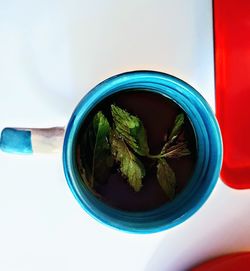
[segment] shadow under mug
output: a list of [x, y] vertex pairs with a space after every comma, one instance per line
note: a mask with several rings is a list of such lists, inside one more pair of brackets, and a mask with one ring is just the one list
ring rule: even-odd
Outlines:
[[[95, 87], [80, 101], [72, 115], [65, 131], [64, 128], [57, 127], [45, 129], [30, 129], [6, 128], [2, 131], [0, 145], [2, 150], [7, 152], [18, 153], [49, 152], [60, 150], [60, 145], [63, 144], [63, 165], [66, 178], [69, 187], [76, 199], [84, 210], [97, 220], [105, 224], [117, 229], [129, 232], [140, 233], [149, 233], [161, 231], [175, 226], [183, 222], [196, 212], [205, 202], [211, 193], [218, 179], [221, 167], [222, 159], [222, 144], [220, 131], [214, 115], [211, 109], [203, 97], [192, 87], [183, 81], [170, 75], [153, 71], [133, 71], [114, 76], [102, 82]], [[100, 101], [113, 94], [128, 89], [142, 89], [161, 94], [177, 103], [186, 113], [193, 127], [196, 139], [197, 155], [197, 159], [194, 172], [186, 187], [179, 193], [173, 201], [153, 210], [140, 212], [127, 212], [116, 209], [108, 205], [93, 195], [84, 184], [77, 169], [76, 160], [76, 141], [78, 132], [82, 123], [88, 114]]]

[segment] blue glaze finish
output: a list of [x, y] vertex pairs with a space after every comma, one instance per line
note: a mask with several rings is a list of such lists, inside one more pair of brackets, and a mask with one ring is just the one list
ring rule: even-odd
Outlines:
[[[222, 161], [222, 144], [220, 131], [216, 120], [212, 111], [207, 103], [204, 99], [196, 90], [186, 83], [179, 79], [163, 73], [150, 71], [136, 71], [122, 74], [110, 78], [101, 83], [91, 90], [80, 102], [73, 113], [68, 125], [65, 136], [63, 151], [63, 162], [65, 175], [69, 186], [73, 194], [84, 210], [97, 220], [105, 224], [123, 231], [138, 233], [151, 233], [161, 231], [175, 226], [183, 222], [196, 212], [205, 202], [211, 193], [218, 179]], [[129, 212], [118, 210], [109, 206], [97, 198], [85, 187], [77, 170], [75, 156], [76, 137], [81, 124], [93, 107], [103, 99], [108, 96], [120, 91], [133, 88], [141, 88], [161, 94], [171, 99], [180, 105], [187, 114], [194, 129], [196, 138], [197, 150], [197, 160], [194, 173], [186, 188], [171, 202], [166, 204], [159, 208], [145, 212]]]
[[6, 128], [2, 131], [1, 136], [0, 143], [0, 147], [2, 151], [10, 153], [25, 154], [30, 154], [34, 151], [32, 151], [31, 137], [31, 132], [27, 130], [21, 130], [13, 128]]

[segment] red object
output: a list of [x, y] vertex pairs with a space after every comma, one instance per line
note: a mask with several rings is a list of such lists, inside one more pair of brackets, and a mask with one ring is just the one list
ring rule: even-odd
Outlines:
[[250, 253], [248, 252], [242, 252], [244, 253], [240, 253], [232, 254], [216, 258], [202, 264], [190, 270], [193, 271], [249, 271], [250, 269]]
[[215, 43], [215, 69], [216, 91], [216, 114], [221, 128], [224, 148], [224, 155], [221, 176], [222, 180], [228, 185], [234, 188], [241, 189], [250, 188], [250, 0], [214, 0], [214, 21]]

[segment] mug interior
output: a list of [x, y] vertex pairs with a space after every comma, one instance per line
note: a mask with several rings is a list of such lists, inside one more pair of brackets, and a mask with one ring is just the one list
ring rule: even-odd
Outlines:
[[[221, 137], [217, 122], [212, 111], [207, 103], [204, 99], [196, 90], [186, 83], [177, 78], [163, 73], [150, 71], [136, 71], [122, 74], [112, 77], [104, 81], [92, 89], [80, 102], [73, 113], [67, 127], [64, 141], [63, 154], [63, 162], [65, 174], [68, 184], [73, 194], [84, 210], [97, 220], [118, 229], [130, 232], [144, 233], [157, 232], [174, 226], [183, 222], [200, 208], [206, 200], [212, 191], [217, 181], [221, 167], [222, 157], [222, 148]], [[78, 171], [76, 160], [76, 145], [77, 135], [82, 123], [91, 110], [101, 101], [107, 97], [121, 91], [138, 88], [143, 89], [160, 94], [172, 100], [176, 103], [184, 110], [192, 125], [196, 137], [197, 159], [195, 169], [193, 175], [184, 189], [178, 194], [172, 202], [168, 202], [160, 207], [149, 211], [137, 212], [132, 212], [122, 211], [114, 208], [99, 199], [92, 194], [84, 184]]]

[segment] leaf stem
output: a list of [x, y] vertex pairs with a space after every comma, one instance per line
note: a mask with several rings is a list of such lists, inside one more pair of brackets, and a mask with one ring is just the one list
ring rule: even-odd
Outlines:
[[168, 148], [165, 152], [161, 152], [160, 154], [154, 155], [148, 154], [147, 157], [153, 159], [159, 159], [168, 157], [169, 158], [179, 158], [188, 155], [192, 154], [191, 153], [187, 147], [185, 142], [180, 142], [182, 143], [177, 143], [177, 144]]
[[153, 159], [158, 159], [166, 157], [168, 154], [169, 153], [165, 153], [161, 154], [161, 153], [157, 155], [154, 155], [148, 154], [147, 157]]

